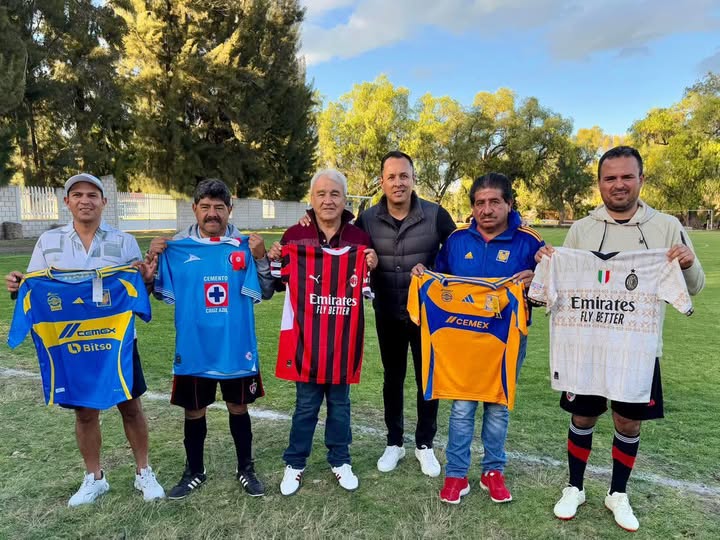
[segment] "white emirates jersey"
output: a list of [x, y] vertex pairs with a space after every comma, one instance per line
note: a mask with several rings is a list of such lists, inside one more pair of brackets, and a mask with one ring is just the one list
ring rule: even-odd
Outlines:
[[622, 402], [649, 403], [658, 338], [663, 320], [661, 302], [666, 301], [686, 315], [692, 314], [692, 305], [678, 261], [667, 261], [667, 249], [618, 252], [610, 254], [556, 247], [552, 257], [544, 257], [538, 266], [528, 294], [531, 299], [545, 304], [551, 316], [550, 333], [550, 375], [553, 389], [584, 395], [598, 395]]

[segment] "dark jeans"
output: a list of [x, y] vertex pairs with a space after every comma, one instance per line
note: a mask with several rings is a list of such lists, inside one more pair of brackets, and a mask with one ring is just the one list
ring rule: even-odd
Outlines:
[[285, 463], [295, 469], [304, 469], [311, 450], [315, 428], [317, 424], [319, 411], [324, 397], [327, 405], [327, 418], [325, 428], [325, 444], [328, 449], [327, 458], [331, 466], [336, 467], [351, 463], [349, 451], [349, 445], [352, 441], [350, 421], [350, 384], [321, 384], [296, 382], [296, 404], [293, 416], [288, 446], [283, 456]]
[[416, 395], [418, 420], [415, 432], [415, 443], [418, 448], [425, 446], [431, 449], [437, 429], [438, 400], [425, 401], [423, 397], [422, 384], [422, 365], [419, 327], [409, 320], [404, 321], [388, 317], [384, 317], [376, 311], [376, 326], [384, 373], [383, 393], [385, 422], [388, 430], [387, 446], [403, 446], [404, 420], [403, 414], [404, 384], [407, 368], [408, 344], [412, 355], [417, 391]]

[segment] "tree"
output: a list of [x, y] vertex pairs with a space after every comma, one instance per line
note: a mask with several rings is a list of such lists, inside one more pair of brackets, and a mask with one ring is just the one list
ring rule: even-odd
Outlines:
[[510, 89], [502, 88], [494, 94], [487, 92], [480, 92], [475, 97], [471, 114], [478, 144], [474, 164], [474, 168], [478, 175], [493, 171], [504, 173], [512, 180], [523, 179], [531, 188], [547, 162], [558, 156], [571, 132], [572, 128], [571, 121], [541, 106], [536, 98], [531, 97], [517, 105], [514, 94]]
[[27, 50], [17, 29], [12, 25], [8, 15], [8, 7], [0, 7], [0, 115], [5, 115], [21, 103], [25, 90], [25, 79], [28, 57]]
[[351, 192], [356, 195], [373, 196], [379, 189], [378, 179], [380, 160], [388, 151], [405, 147], [411, 127], [411, 117], [408, 102], [409, 91], [405, 88], [395, 88], [384, 74], [373, 81], [354, 85], [350, 92], [340, 97], [339, 101], [329, 103], [318, 117], [319, 161], [322, 166], [336, 168], [348, 176]]
[[14, 151], [13, 141], [15, 132], [14, 126], [7, 117], [2, 118], [19, 106], [22, 101], [25, 90], [25, 75], [28, 56], [26, 47], [18, 33], [9, 20], [7, 8], [3, 7], [0, 11], [0, 185], [8, 184], [14, 172], [11, 162]]
[[227, 182], [238, 197], [252, 194], [283, 198], [297, 198], [306, 191], [314, 156], [315, 140], [312, 117], [313, 97], [297, 59], [298, 27], [304, 15], [296, 0], [271, 1], [267, 0], [179, 0], [171, 3], [161, 0], [132, 0], [114, 7], [130, 28], [124, 39], [125, 54], [119, 68], [129, 97], [136, 129], [133, 145], [136, 171], [141, 175], [155, 179], [163, 187], [190, 192], [201, 178], [218, 177]]
[[[11, 136], [19, 154], [19, 164], [26, 184], [59, 185], [70, 173], [84, 168], [100, 174], [114, 169], [122, 136], [117, 136], [123, 113], [113, 74], [113, 64], [118, 54], [118, 35], [122, 28], [108, 7], [86, 0], [67, 1], [51, 0], [24, 1], [8, 0], [0, 16], [4, 57], [13, 59], [0, 61], [9, 77], [2, 77], [3, 104], [0, 108], [0, 131]], [[7, 146], [0, 143], [0, 154], [7, 154]], [[18, 71], [21, 64], [24, 70], [22, 74]]]
[[592, 171], [592, 165], [595, 158], [595, 149], [581, 146], [575, 141], [567, 139], [562, 148], [558, 149], [557, 155], [550, 159], [532, 184], [547, 207], [557, 212], [560, 222], [565, 221], [568, 210], [574, 219], [583, 205], [583, 200], [593, 185], [595, 176]]
[[429, 94], [425, 94], [420, 99], [415, 111], [416, 121], [412, 123], [412, 130], [408, 138], [407, 149], [414, 160], [419, 183], [436, 203], [442, 201], [448, 189], [462, 178], [472, 174], [471, 168], [477, 135], [473, 119], [459, 102], [448, 97], [435, 98]]
[[644, 196], [650, 203], [668, 211], [679, 214], [691, 209], [717, 207], [720, 201], [720, 77], [710, 73], [706, 78], [688, 89], [680, 102], [668, 108], [653, 109], [642, 119], [633, 124], [631, 131], [632, 142], [639, 148], [645, 160], [646, 178]]

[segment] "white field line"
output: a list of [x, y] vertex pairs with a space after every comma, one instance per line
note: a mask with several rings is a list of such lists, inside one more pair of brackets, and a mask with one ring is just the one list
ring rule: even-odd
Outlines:
[[[632, 475], [633, 479], [640, 479], [649, 483], [682, 490], [705, 496], [720, 496], [720, 487], [713, 486], [669, 478], [656, 474], [639, 471], [634, 471]], [[567, 467], [566, 462], [545, 456], [539, 456], [511, 451], [506, 453], [510, 459], [532, 465], [539, 465], [563, 468]], [[287, 422], [291, 420], [291, 416], [286, 414], [253, 405], [250, 411], [252, 417], [266, 420]], [[39, 374], [21, 370], [0, 367], [0, 378], [22, 378], [41, 379]], [[353, 431], [381, 438], [385, 438], [385, 431], [374, 427], [352, 424]], [[592, 475], [601, 477], [610, 478], [611, 470], [607, 468], [588, 465], [587, 470]], [[162, 393], [146, 392], [143, 397], [148, 400], [169, 403], [170, 395]], [[210, 408], [225, 409], [224, 404], [214, 403]], [[482, 447], [473, 444], [473, 449], [478, 452], [482, 452]], [[442, 440], [435, 445], [445, 448], [446, 441]]]

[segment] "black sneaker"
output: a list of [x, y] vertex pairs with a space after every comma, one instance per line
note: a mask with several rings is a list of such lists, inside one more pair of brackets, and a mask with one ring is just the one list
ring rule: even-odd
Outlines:
[[243, 471], [236, 471], [236, 477], [243, 487], [246, 492], [251, 496], [256, 497], [263, 496], [265, 493], [265, 488], [261, 481], [257, 477], [253, 465], [249, 465]]
[[206, 470], [201, 473], [193, 473], [187, 468], [186, 468], [181, 479], [177, 485], [173, 487], [167, 495], [168, 499], [175, 500], [182, 499], [189, 495], [194, 490], [207, 481]]

